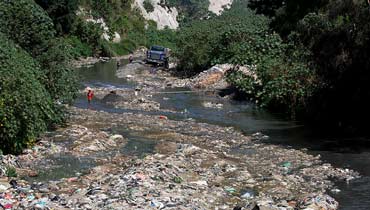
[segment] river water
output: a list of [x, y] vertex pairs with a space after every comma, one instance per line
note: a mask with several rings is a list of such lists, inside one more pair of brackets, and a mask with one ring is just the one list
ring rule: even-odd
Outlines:
[[[197, 121], [224, 126], [231, 126], [247, 134], [252, 134], [258, 132], [262, 132], [270, 137], [264, 141], [267, 143], [278, 144], [293, 148], [307, 148], [310, 153], [316, 155], [320, 154], [323, 161], [327, 162], [335, 166], [345, 168], [349, 168], [359, 172], [362, 177], [348, 183], [338, 182], [335, 186], [342, 191], [338, 193], [327, 192], [339, 201], [341, 210], [366, 210], [370, 209], [370, 147], [366, 147], [370, 140], [365, 138], [335, 137], [312, 130], [307, 126], [299, 122], [291, 121], [284, 119], [281, 115], [267, 112], [258, 108], [253, 104], [246, 102], [240, 102], [232, 101], [211, 95], [192, 93], [167, 93], [176, 90], [168, 89], [166, 93], [153, 95], [153, 99], [161, 104], [161, 108], [178, 111], [182, 114], [164, 113], [160, 114], [165, 114], [171, 119], [181, 120], [191, 118]], [[81, 81], [83, 86], [100, 87], [125, 88], [134, 88], [135, 84], [124, 79], [120, 79], [115, 76], [117, 67], [115, 62], [109, 62], [105, 63], [98, 63], [92, 67], [84, 68], [80, 70]], [[103, 110], [109, 112], [132, 112], [132, 110], [116, 109], [96, 99], [92, 105], [92, 109]], [[87, 107], [85, 96], [81, 96], [76, 99], [75, 106], [83, 108]], [[223, 104], [222, 109], [212, 108], [206, 108], [202, 103], [209, 102]], [[144, 112], [147, 114], [159, 114], [158, 112]]]

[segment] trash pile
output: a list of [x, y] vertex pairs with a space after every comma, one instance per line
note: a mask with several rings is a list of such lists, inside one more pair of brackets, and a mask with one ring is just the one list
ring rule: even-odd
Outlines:
[[32, 186], [27, 183], [28, 182], [22, 181], [10, 180], [9, 183], [0, 180], [0, 206], [4, 209], [35, 209], [39, 210], [48, 209], [47, 205], [53, 198], [52, 196], [41, 192], [43, 190], [34, 189], [36, 188]]
[[90, 129], [81, 125], [77, 125], [73, 124], [67, 129], [63, 131], [63, 135], [67, 136], [73, 143], [71, 146], [70, 151], [73, 155], [77, 157], [82, 156], [93, 154], [99, 151], [107, 151], [117, 149], [117, 147], [124, 145], [128, 141], [122, 135], [116, 134], [112, 135], [104, 131], [94, 130], [96, 129]]
[[[126, 113], [120, 114], [109, 114], [102, 112], [94, 112], [96, 114], [85, 114], [92, 116], [91, 121], [95, 121], [95, 118], [105, 119], [108, 123], [119, 124], [139, 133], [147, 138], [162, 142], [157, 147], [167, 147], [156, 151], [166, 151], [167, 156], [156, 155], [148, 156], [145, 160], [157, 161], [163, 158], [167, 158], [166, 162], [175, 165], [177, 158], [183, 162], [189, 162], [193, 165], [188, 166], [183, 164], [176, 167], [191, 171], [196, 171], [201, 177], [193, 181], [203, 185], [205, 180], [210, 185], [212, 179], [221, 189], [211, 188], [211, 191], [219, 192], [225, 197], [224, 193], [234, 195], [229, 199], [234, 200], [224, 209], [229, 209], [232, 204], [242, 206], [264, 205], [283, 206], [297, 208], [302, 195], [314, 194], [316, 196], [325, 196], [326, 190], [334, 188], [333, 180], [350, 180], [359, 176], [353, 170], [335, 168], [329, 164], [322, 163], [319, 156], [308, 155], [304, 149], [300, 150], [290, 149], [275, 145], [264, 144], [260, 141], [269, 137], [261, 133], [257, 133], [250, 137], [244, 136], [233, 128], [223, 127], [190, 121], [157, 120], [162, 116], [152, 116]], [[207, 164], [207, 157], [212, 155], [211, 161], [235, 160], [225, 169], [218, 169], [214, 171], [208, 168], [204, 174], [200, 173], [201, 168]], [[173, 143], [178, 144], [177, 148], [198, 148], [203, 152], [189, 155], [194, 159], [180, 159], [181, 150], [171, 150], [165, 148], [174, 148]], [[229, 175], [214, 176], [206, 173], [217, 174], [216, 171], [227, 171]], [[193, 161], [197, 158], [202, 162], [203, 166], [199, 168], [199, 163]], [[170, 201], [156, 199], [154, 203], [158, 202], [165, 203]], [[184, 184], [188, 180], [180, 176]], [[176, 151], [177, 156], [168, 151]], [[151, 164], [146, 162], [147, 169]], [[203, 208], [208, 208], [210, 204], [206, 202], [208, 206]], [[180, 146], [191, 144], [191, 146]], [[84, 110], [74, 110], [79, 112]], [[237, 172], [241, 172], [240, 176]]]
[[[267, 137], [259, 132], [250, 138], [231, 128], [190, 121], [173, 121], [164, 117], [130, 113], [116, 114], [74, 108], [70, 108], [72, 123], [55, 137], [62, 136], [72, 142], [71, 151], [77, 157], [115, 149], [121, 142], [125, 142], [125, 136], [109, 134], [105, 129], [120, 125], [144, 137], [158, 142], [155, 154], [148, 155], [143, 159], [116, 156], [100, 162], [86, 174], [54, 181], [29, 184], [16, 178], [17, 185], [10, 179], [0, 179], [0, 203], [6, 209], [150, 209], [251, 209], [255, 208], [264, 209], [337, 209], [338, 203], [329, 196], [325, 194], [326, 190], [334, 187], [331, 179], [351, 180], [359, 175], [351, 170], [334, 168], [329, 164], [323, 164], [318, 156], [309, 155], [303, 150], [288, 149], [280, 146], [261, 143], [258, 139]], [[40, 154], [47, 154], [53, 146], [41, 146], [37, 149]], [[56, 145], [57, 152], [66, 150]]]
[[223, 65], [218, 65], [214, 66], [207, 70], [202, 72], [195, 77], [191, 79], [191, 87], [194, 88], [211, 88], [220, 89], [227, 88], [228, 86], [227, 82], [225, 80], [224, 76], [226, 72], [230, 69], [232, 69], [234, 65], [230, 64], [221, 64]]
[[0, 154], [0, 177], [5, 176], [6, 176], [8, 168], [20, 168], [21, 166], [21, 165], [19, 161], [18, 157], [17, 157], [13, 155], [4, 155]]
[[[144, 113], [111, 113], [68, 107], [70, 118], [66, 128], [61, 128], [54, 134], [44, 136], [33, 148], [26, 149], [21, 156], [0, 155], [0, 208], [7, 209], [214, 209], [254, 210], [258, 209], [271, 210], [292, 209], [329, 210], [338, 208], [338, 202], [326, 194], [327, 190], [337, 191], [333, 181], [338, 180], [349, 181], [358, 177], [358, 173], [348, 169], [336, 168], [320, 160], [320, 156], [309, 155], [305, 149], [299, 150], [263, 143], [269, 137], [261, 133], [257, 133], [251, 136], [246, 136], [232, 127], [224, 127], [197, 122], [193, 120], [175, 121], [164, 115], [148, 115]], [[224, 72], [234, 66], [228, 65], [220, 65], [202, 73], [192, 80], [179, 80], [173, 77], [169, 77], [167, 72], [158, 71], [159, 77], [151, 75], [148, 70], [145, 74], [134, 74], [130, 79], [138, 83], [140, 91], [124, 89], [97, 88], [94, 90], [96, 97], [106, 103], [123, 108], [145, 110], [160, 110], [160, 104], [149, 99], [151, 91], [175, 85], [188, 85], [192, 87], [220, 87]], [[97, 160], [83, 173], [75, 173], [71, 176], [56, 180], [45, 180], [32, 183], [22, 180], [24, 176], [10, 177], [16, 173], [31, 177], [38, 174], [31, 168], [46, 160], [48, 155], [66, 153], [76, 159], [89, 157]], [[142, 158], [121, 154], [121, 147], [130, 143], [124, 135], [126, 131], [156, 143], [154, 153], [148, 153]], [[211, 108], [222, 108], [222, 104], [207, 102], [202, 105]], [[241, 66], [239, 70], [254, 77], [253, 72]], [[125, 132], [115, 132], [118, 127]]]

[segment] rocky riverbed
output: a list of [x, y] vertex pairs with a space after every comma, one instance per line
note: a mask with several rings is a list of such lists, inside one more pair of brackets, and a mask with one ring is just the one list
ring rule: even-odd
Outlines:
[[[183, 120], [170, 120], [164, 115], [142, 112], [110, 113], [97, 110], [66, 107], [70, 114], [70, 118], [66, 126], [42, 137], [36, 145], [18, 156], [1, 155], [0, 204], [3, 209], [236, 209], [337, 209], [339, 204], [325, 193], [330, 189], [337, 190], [333, 182], [339, 180], [349, 181], [357, 177], [357, 173], [349, 169], [337, 168], [321, 161], [319, 156], [309, 155], [305, 149], [298, 150], [264, 143], [260, 140], [269, 138], [259, 132], [249, 137], [231, 127], [225, 127], [197, 122], [191, 119]], [[97, 98], [120, 108], [141, 111], [164, 111], [158, 103], [151, 99], [152, 95], [179, 80], [165, 71], [158, 70], [155, 75], [145, 71], [134, 71], [138, 67], [123, 66], [118, 73], [135, 81], [138, 86], [134, 89], [93, 88]], [[49, 177], [43, 180], [37, 180], [38, 176], [53, 169], [53, 157], [66, 156], [73, 160], [89, 159], [91, 163], [85, 170], [61, 177]], [[18, 177], [14, 178], [8, 177], [9, 169], [14, 167], [17, 171]], [[152, 149], [145, 153], [135, 152], [146, 145], [153, 145]], [[134, 135], [144, 139], [143, 143], [135, 144]], [[124, 68], [133, 68], [129, 75]], [[70, 165], [63, 169], [68, 172]]]

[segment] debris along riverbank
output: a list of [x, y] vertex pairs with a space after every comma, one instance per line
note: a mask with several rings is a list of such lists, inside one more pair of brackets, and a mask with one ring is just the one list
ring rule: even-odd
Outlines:
[[[288, 149], [278, 146], [259, 143], [258, 136], [251, 138], [243, 135], [233, 129], [189, 121], [175, 121], [164, 119], [160, 120], [160, 116], [150, 116], [130, 113], [116, 114], [73, 108], [69, 108], [72, 116], [69, 126], [58, 133], [58, 138], [71, 138], [75, 140], [64, 151], [71, 151], [71, 155], [79, 156], [86, 153], [85, 148], [90, 147], [92, 142], [102, 144], [110, 140], [121, 142], [126, 136], [117, 133], [121, 129], [138, 133], [146, 138], [156, 142], [155, 153], [140, 159], [119, 153], [97, 160], [97, 165], [84, 175], [30, 185], [26, 182], [17, 180], [17, 185], [12, 186], [5, 181], [1, 182], [2, 189], [1, 205], [11, 204], [14, 209], [44, 208], [67, 209], [163, 209], [242, 209], [252, 209], [255, 205], [267, 209], [287, 208], [336, 209], [338, 204], [324, 192], [334, 186], [330, 179], [350, 180], [357, 176], [354, 171], [334, 168], [328, 164], [323, 164], [319, 158], [307, 154], [303, 151]], [[100, 141], [83, 141], [92, 138]], [[118, 147], [110, 146], [110, 150]], [[84, 143], [89, 146], [81, 147]], [[103, 146], [102, 151], [108, 150]]]
[[[334, 188], [333, 181], [338, 180], [349, 181], [359, 175], [352, 170], [336, 168], [321, 161], [320, 157], [307, 154], [305, 150], [297, 150], [263, 143], [259, 140], [267, 137], [259, 134], [249, 137], [230, 127], [224, 127], [187, 120], [180, 121], [170, 120], [165, 116], [148, 114], [144, 112], [132, 113], [115, 113], [68, 107], [71, 117], [66, 127], [58, 129], [55, 133], [43, 137], [38, 145], [19, 156], [1, 156], [0, 204], [6, 209], [192, 209], [338, 209], [338, 203], [326, 194], [326, 190]], [[149, 101], [150, 94], [166, 87], [166, 81], [176, 80], [164, 71], [159, 71], [155, 74], [150, 74], [146, 71], [135, 71], [134, 67], [130, 77], [138, 84], [141, 93], [136, 95], [134, 90], [93, 88], [97, 97], [118, 103], [120, 107], [128, 109], [148, 110], [137, 105], [135, 100], [145, 96]], [[61, 177], [53, 176], [42, 179], [28, 178], [43, 173], [56, 174], [52, 159], [56, 157], [67, 157], [77, 163], [84, 159], [90, 162], [85, 170], [75, 171], [72, 164], [59, 166], [66, 173]], [[19, 178], [4, 178], [8, 166], [16, 167]], [[146, 142], [132, 145], [137, 141], [133, 136], [139, 136]], [[143, 147], [153, 147], [145, 149], [147, 153], [134, 153]], [[124, 96], [108, 100], [111, 94]], [[164, 111], [159, 107], [150, 110]]]

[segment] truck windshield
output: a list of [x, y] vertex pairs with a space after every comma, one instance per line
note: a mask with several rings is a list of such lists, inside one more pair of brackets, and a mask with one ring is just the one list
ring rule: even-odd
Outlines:
[[153, 46], [152, 45], [151, 50], [156, 51], [164, 51], [164, 47], [158, 46]]

